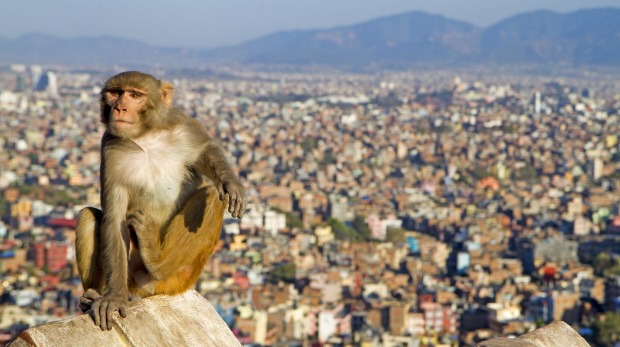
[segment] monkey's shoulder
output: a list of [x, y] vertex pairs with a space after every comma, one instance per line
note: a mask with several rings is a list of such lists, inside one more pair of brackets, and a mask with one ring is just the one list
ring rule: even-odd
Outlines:
[[184, 136], [194, 144], [198, 146], [210, 140], [210, 136], [208, 135], [204, 125], [197, 120], [193, 118], [186, 114], [179, 111], [180, 112], [172, 112], [177, 118], [176, 125], [177, 123], [177, 129], [182, 132]]

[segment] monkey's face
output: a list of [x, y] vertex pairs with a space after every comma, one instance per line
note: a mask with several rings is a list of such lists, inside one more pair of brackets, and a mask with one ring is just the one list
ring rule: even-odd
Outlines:
[[150, 75], [134, 71], [127, 71], [112, 77], [106, 82], [101, 94], [100, 104], [101, 108], [101, 120], [106, 126], [108, 131], [113, 135], [125, 138], [134, 139], [155, 128], [165, 128], [167, 111], [172, 101], [173, 88], [171, 84], [161, 82]]
[[131, 138], [139, 135], [143, 127], [141, 123], [141, 117], [144, 112], [148, 100], [148, 96], [146, 92], [137, 88], [128, 88], [119, 89], [107, 89], [104, 93], [105, 102], [109, 109], [108, 122], [107, 124], [108, 128], [114, 135]]

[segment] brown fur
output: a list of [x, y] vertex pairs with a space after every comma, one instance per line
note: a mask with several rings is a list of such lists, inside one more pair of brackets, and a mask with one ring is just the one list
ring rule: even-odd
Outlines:
[[102, 141], [101, 186], [101, 209], [87, 208], [81, 211], [77, 226], [76, 249], [78, 267], [85, 291], [81, 306], [85, 309], [92, 307], [95, 323], [103, 329], [110, 329], [112, 313], [118, 311], [124, 316], [129, 295], [146, 296], [157, 294], [178, 294], [193, 286], [219, 238], [226, 206], [234, 217], [241, 217], [245, 208], [245, 190], [227, 162], [219, 145], [210, 138], [199, 123], [172, 106], [173, 86], [140, 72], [126, 72], [113, 77], [106, 83], [101, 94], [101, 119], [106, 128]]

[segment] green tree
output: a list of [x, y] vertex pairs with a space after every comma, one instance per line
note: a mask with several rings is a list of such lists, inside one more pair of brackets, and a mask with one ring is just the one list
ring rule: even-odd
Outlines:
[[47, 203], [56, 206], [63, 206], [69, 203], [76, 204], [76, 199], [70, 195], [69, 191], [65, 189], [62, 189], [54, 187], [50, 187], [47, 191], [43, 200]]
[[316, 148], [316, 141], [314, 138], [310, 137], [306, 137], [301, 143], [301, 146], [305, 153], [309, 153], [310, 152], [314, 149]]
[[273, 270], [271, 274], [276, 282], [281, 281], [285, 282], [290, 283], [294, 282], [296, 278], [296, 267], [294, 263], [284, 263]]
[[613, 266], [613, 261], [608, 252], [600, 252], [595, 258], [593, 262], [593, 267], [595, 274], [599, 276], [603, 276], [606, 271], [611, 267]]
[[8, 203], [4, 200], [2, 196], [0, 196], [0, 216], [3, 216], [4, 214], [8, 214]]
[[285, 212], [286, 220], [286, 226], [289, 228], [296, 228], [303, 229], [304, 225], [302, 221], [296, 214], [289, 212]]
[[540, 328], [544, 326], [545, 326], [545, 321], [541, 318], [536, 318], [535, 323], [534, 321], [536, 329]]
[[353, 220], [352, 223], [352, 227], [360, 236], [364, 238], [364, 240], [368, 240], [370, 239], [371, 231], [364, 217], [360, 215], [356, 215]]
[[38, 157], [39, 156], [35, 153], [31, 152], [27, 154], [32, 164], [35, 164], [39, 162]]
[[516, 171], [516, 177], [514, 177], [518, 180], [521, 180], [529, 182], [534, 182], [538, 180], [539, 176], [537, 171], [532, 165], [528, 164], [526, 164], [526, 165], [517, 170]]
[[324, 155], [323, 159], [320, 164], [323, 165], [334, 164], [336, 161], [333, 151], [331, 148], [329, 148], [324, 151]]
[[616, 313], [608, 312], [597, 320], [594, 325], [594, 330], [596, 333], [596, 338], [598, 345], [607, 347], [608, 346], [610, 347], [615, 345], [615, 343], [620, 342], [620, 313]]
[[331, 226], [336, 238], [340, 240], [363, 241], [365, 241], [365, 239], [353, 229], [347, 227], [344, 223], [339, 220], [335, 218], [330, 218], [327, 222], [328, 225]]

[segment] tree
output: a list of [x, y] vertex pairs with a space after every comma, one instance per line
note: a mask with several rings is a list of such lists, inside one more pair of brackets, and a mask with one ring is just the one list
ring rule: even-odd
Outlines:
[[526, 163], [526, 165], [517, 170], [516, 171], [516, 175], [515, 179], [524, 181], [529, 182], [533, 182], [538, 180], [539, 179], [539, 175], [537, 171], [533, 166], [528, 163]]
[[301, 143], [301, 146], [304, 151], [304, 153], [309, 153], [314, 149], [316, 148], [316, 141], [314, 138], [310, 137], [306, 137]]
[[290, 212], [286, 212], [285, 214], [286, 218], [286, 226], [289, 228], [296, 228], [303, 229], [304, 225], [301, 219], [295, 214]]
[[341, 221], [335, 218], [330, 218], [327, 222], [328, 225], [331, 226], [336, 238], [340, 240], [362, 241], [366, 240], [359, 234], [355, 230], [348, 227]]
[[324, 151], [324, 155], [323, 159], [320, 164], [323, 166], [336, 163], [336, 160], [333, 151], [333, 149], [329, 148], [328, 148]]
[[365, 240], [369, 240], [371, 235], [371, 231], [364, 217], [360, 215], [356, 215], [353, 220], [352, 223], [352, 229], [354, 229], [357, 233], [359, 235]]
[[0, 196], [0, 217], [4, 215], [6, 213], [8, 213], [8, 203], [4, 200], [2, 196]]
[[609, 254], [609, 252], [600, 252], [595, 258], [592, 265], [596, 275], [601, 276], [616, 275], [620, 275], [620, 259]]
[[593, 267], [594, 271], [597, 276], [603, 276], [606, 270], [613, 265], [613, 261], [610, 256], [609, 253], [605, 252], [600, 252], [595, 258], [593, 262]]
[[281, 281], [289, 283], [293, 283], [296, 278], [296, 267], [294, 263], [285, 263], [275, 268], [271, 273], [276, 282]]
[[608, 312], [597, 320], [594, 325], [594, 329], [596, 333], [596, 338], [598, 345], [603, 346], [607, 346], [611, 347], [620, 341], [620, 313]]
[[65, 206], [69, 204], [76, 204], [77, 202], [75, 198], [71, 196], [69, 192], [65, 189], [54, 187], [50, 187], [47, 191], [43, 200], [47, 203], [56, 206]]

